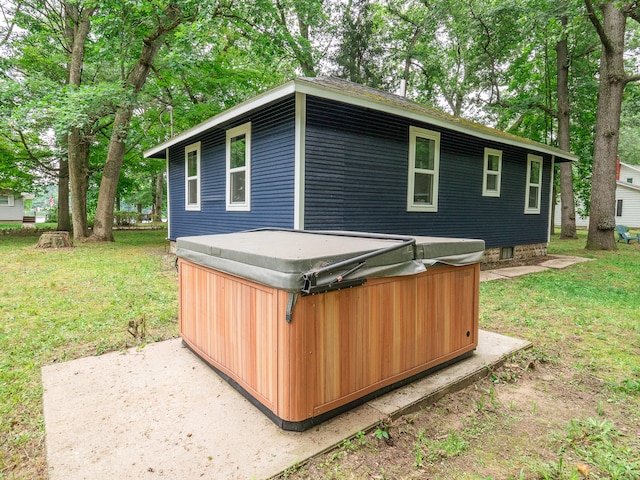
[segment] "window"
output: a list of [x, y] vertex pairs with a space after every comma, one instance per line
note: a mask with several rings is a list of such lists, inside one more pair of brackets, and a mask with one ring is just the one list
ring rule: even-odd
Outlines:
[[244, 211], [249, 211], [251, 198], [250, 194], [251, 178], [250, 174], [251, 156], [251, 124], [250, 122], [234, 128], [227, 131], [226, 140], [226, 169], [227, 173], [226, 186], [226, 202], [227, 210]]
[[201, 144], [199, 142], [185, 147], [185, 210], [200, 210], [200, 195], [201, 189], [200, 182]]
[[513, 246], [510, 246], [506, 247], [502, 247], [500, 251], [500, 260], [509, 260], [514, 258], [514, 248]]
[[407, 211], [415, 211], [436, 212], [438, 205], [438, 177], [439, 165], [440, 133], [410, 126], [409, 153], [409, 169], [407, 207]]
[[502, 151], [488, 148], [485, 148], [484, 155], [484, 164], [483, 187], [483, 196], [499, 197], [500, 195], [502, 156]]
[[10, 207], [14, 206], [14, 201], [13, 194], [0, 194], [0, 206], [6, 206]]
[[525, 214], [539, 214], [540, 212], [541, 195], [542, 187], [542, 168], [543, 162], [542, 157], [530, 154], [529, 153], [527, 163], [526, 191], [525, 206]]
[[616, 215], [617, 217], [621, 217], [622, 215], [623, 204], [623, 200], [622, 199], [618, 199], [616, 205]]
[[633, 184], [633, 179], [634, 178], [630, 177], [626, 179], [627, 183]]

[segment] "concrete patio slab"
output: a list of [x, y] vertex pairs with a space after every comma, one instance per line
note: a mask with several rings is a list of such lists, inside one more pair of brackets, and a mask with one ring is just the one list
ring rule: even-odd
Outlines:
[[497, 274], [495, 270], [488, 270], [486, 271], [481, 271], [480, 274], [480, 282], [498, 280], [504, 280], [510, 278], [505, 276]]
[[106, 354], [43, 367], [42, 372], [46, 444], [50, 480], [175, 478], [186, 480], [204, 478], [229, 479], [259, 479], [268, 478], [332, 447], [360, 431], [367, 429], [386, 417], [407, 413], [437, 400], [447, 393], [460, 389], [488, 373], [488, 368], [495, 368], [510, 354], [530, 346], [528, 342], [480, 330], [479, 346], [472, 356], [440, 371], [354, 409], [305, 432], [286, 432], [281, 430], [176, 339], [148, 345], [144, 348]]
[[547, 268], [535, 265], [529, 266], [519, 266], [509, 267], [497, 269], [491, 271], [494, 275], [498, 275], [510, 278], [517, 277], [533, 273], [541, 272], [547, 270]]
[[594, 259], [580, 257], [570, 256], [557, 256], [549, 255], [550, 259], [546, 261], [541, 263], [540, 266], [548, 268], [559, 269], [563, 269], [574, 264], [584, 262], [593, 261]]
[[543, 271], [550, 269], [563, 269], [574, 264], [589, 261], [593, 261], [593, 259], [572, 256], [548, 255], [549, 260], [544, 261], [538, 265], [527, 265], [501, 268], [490, 270], [484, 270], [480, 272], [480, 282], [498, 280], [503, 280]]

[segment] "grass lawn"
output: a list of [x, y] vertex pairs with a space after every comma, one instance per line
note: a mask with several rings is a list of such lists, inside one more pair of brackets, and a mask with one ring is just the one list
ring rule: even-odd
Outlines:
[[41, 367], [48, 364], [125, 348], [136, 344], [136, 340], [127, 332], [129, 321], [138, 321], [144, 314], [148, 342], [177, 336], [177, 276], [169, 257], [165, 231], [115, 231], [116, 242], [111, 244], [80, 244], [72, 249], [34, 250], [38, 237], [0, 237], [0, 257], [3, 261], [0, 289], [0, 478], [46, 478], [46, 466], [42, 409]]
[[[558, 271], [549, 271], [505, 281], [486, 282], [481, 285], [480, 328], [531, 340], [535, 348], [511, 360], [491, 376], [416, 413], [387, 421], [372, 432], [361, 432], [337, 448], [283, 475], [292, 479], [525, 479], [581, 479], [588, 468], [590, 478], [640, 479], [640, 246], [620, 244], [617, 252], [585, 252], [586, 232], [580, 232], [581, 238], [575, 241], [552, 240], [548, 253], [583, 256], [596, 259]], [[83, 244], [67, 250], [45, 251], [33, 249], [38, 237], [0, 237], [0, 255], [4, 262], [0, 294], [0, 478], [46, 478], [40, 370], [43, 365], [125, 348], [137, 343], [127, 331], [129, 322], [146, 317], [148, 342], [177, 336], [177, 278], [163, 231], [117, 231], [115, 244]]]

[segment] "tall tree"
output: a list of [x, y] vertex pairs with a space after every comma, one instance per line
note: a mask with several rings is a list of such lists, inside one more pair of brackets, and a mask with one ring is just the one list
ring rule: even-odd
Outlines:
[[337, 76], [361, 84], [379, 88], [385, 88], [385, 48], [384, 39], [386, 24], [383, 17], [384, 11], [381, 6], [370, 0], [347, 0], [342, 18], [340, 33], [340, 42], [334, 60], [337, 65]]
[[157, 17], [157, 22], [150, 33], [144, 38], [141, 52], [135, 65], [127, 77], [125, 86], [130, 96], [117, 107], [107, 154], [101, 181], [94, 227], [91, 239], [95, 241], [114, 241], [112, 236], [114, 213], [114, 206], [117, 188], [125, 152], [127, 136], [137, 97], [144, 86], [156, 56], [168, 33], [174, 30], [183, 22], [194, 18], [194, 12], [184, 11], [179, 5], [170, 4]]
[[[69, 180], [73, 212], [73, 235], [75, 240], [82, 240], [88, 236], [88, 229], [86, 201], [88, 187], [89, 147], [88, 139], [84, 137], [81, 127], [77, 125], [72, 125], [66, 139], [68, 155], [67, 161], [63, 161], [61, 168], [62, 173], [66, 171], [68, 175], [60, 175], [59, 190], [59, 196], [69, 192], [69, 188], [61, 183]], [[96, 10], [96, 6], [92, 5], [86, 6], [68, 1], [64, 1], [64, 11], [63, 15], [64, 27], [64, 36], [66, 40], [66, 48], [69, 57], [68, 66], [68, 84], [70, 89], [77, 89], [81, 85], [85, 54], [85, 43], [89, 34], [91, 18]], [[69, 217], [61, 210], [68, 202], [61, 202], [59, 197], [59, 223], [61, 218]], [[59, 224], [59, 228], [63, 229], [64, 225]]]
[[[318, 67], [317, 53], [314, 49], [312, 34], [312, 29], [319, 26], [324, 16], [322, 11], [324, 0], [275, 0], [277, 23], [280, 41], [289, 48], [297, 62], [304, 76], [313, 77], [317, 75]], [[268, 15], [270, 9], [265, 5], [261, 5], [264, 13]], [[260, 23], [264, 25], [264, 18]]]
[[[557, 99], [558, 145], [562, 150], [570, 151], [570, 111], [569, 88], [569, 53], [567, 35], [568, 18], [566, 12], [560, 12], [560, 22], [562, 29], [561, 35], [555, 46], [556, 53], [557, 75], [556, 87]], [[570, 239], [577, 238], [575, 215], [575, 201], [573, 183], [573, 168], [571, 163], [565, 162], [560, 164], [561, 217], [561, 239]], [[560, 6], [566, 9], [566, 1], [562, 1]]]
[[621, 110], [624, 89], [629, 82], [640, 80], [640, 75], [628, 75], [625, 70], [624, 60], [626, 24], [629, 18], [640, 22], [640, 6], [635, 2], [621, 2], [617, 1], [601, 2], [594, 6], [591, 0], [584, 0], [589, 17], [600, 39], [602, 45], [600, 63], [597, 112], [594, 151], [589, 229], [586, 248], [591, 249], [613, 250], [617, 248], [614, 236], [615, 220], [616, 163], [618, 151]]

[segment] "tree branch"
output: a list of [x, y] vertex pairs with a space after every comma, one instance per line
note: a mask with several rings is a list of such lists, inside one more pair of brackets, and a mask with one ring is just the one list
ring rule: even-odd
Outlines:
[[[530, 102], [523, 105], [526, 109], [537, 109], [541, 110], [547, 114], [554, 118], [558, 118], [558, 112], [554, 110], [548, 106], [540, 103]], [[500, 101], [492, 102], [487, 105], [492, 106], [497, 106], [509, 109], [513, 109], [517, 107], [516, 105], [505, 101]]]
[[633, 1], [627, 5], [624, 11], [627, 16], [640, 23], [640, 6], [638, 1]]
[[591, 22], [594, 26], [603, 45], [606, 50], [610, 50], [613, 48], [610, 40], [606, 33], [602, 24], [598, 18], [595, 11], [593, 4], [591, 0], [584, 0], [588, 12], [588, 16]]
[[626, 75], [624, 81], [625, 85], [632, 82], [640, 81], [640, 74], [635, 74], [637, 75]]
[[10, 138], [5, 135], [5, 137], [14, 143], [22, 145], [26, 153], [29, 160], [33, 162], [37, 165], [45, 172], [57, 175], [58, 169], [49, 165], [45, 164], [38, 156], [34, 154], [28, 144], [23, 132], [20, 130], [14, 128], [13, 130], [17, 133], [20, 139], [19, 141]]
[[0, 3], [0, 11], [5, 22], [8, 25], [6, 33], [0, 41], [0, 47], [6, 44], [9, 40], [11, 36], [13, 29], [15, 25], [15, 15], [18, 14], [22, 6], [22, 1], [17, 2], [15, 11], [12, 17], [11, 22], [5, 9], [5, 5], [2, 3]]

